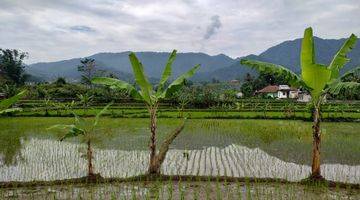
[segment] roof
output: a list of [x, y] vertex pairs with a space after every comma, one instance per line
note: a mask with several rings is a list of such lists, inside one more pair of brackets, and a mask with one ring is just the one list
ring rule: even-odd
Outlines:
[[262, 89], [256, 92], [259, 93], [275, 93], [279, 90], [279, 86], [275, 85], [271, 85], [267, 86]]
[[287, 86], [289, 85], [278, 85], [280, 86], [274, 85], [269, 85], [267, 86], [262, 89], [256, 92], [259, 93], [275, 93], [279, 91], [296, 91], [299, 89], [292, 87]]
[[235, 79], [234, 80], [230, 80], [229, 83], [234, 84], [240, 83], [240, 81]]
[[290, 90], [290, 87], [287, 85], [279, 85], [279, 90]]

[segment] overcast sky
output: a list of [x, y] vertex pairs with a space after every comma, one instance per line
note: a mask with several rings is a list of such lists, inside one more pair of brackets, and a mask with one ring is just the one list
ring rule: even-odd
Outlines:
[[169, 51], [175, 48], [181, 52], [203, 52], [213, 55], [223, 53], [235, 58], [249, 54], [258, 54], [270, 47], [285, 40], [291, 40], [301, 37], [304, 29], [309, 26], [313, 27], [315, 35], [324, 38], [341, 38], [348, 37], [352, 32], [360, 36], [360, 0], [354, 0], [262, 0], [120, 0], [0, 0], [0, 48], [16, 48], [30, 53], [27, 63], [46, 61], [53, 61], [78, 57], [83, 57], [100, 52], [143, 51]]

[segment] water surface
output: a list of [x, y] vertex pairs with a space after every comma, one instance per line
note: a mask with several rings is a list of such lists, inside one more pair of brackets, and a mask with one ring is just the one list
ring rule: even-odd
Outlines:
[[[192, 175], [275, 178], [282, 178], [293, 181], [297, 181], [307, 177], [310, 173], [311, 149], [311, 123], [296, 121], [266, 120], [187, 120], [185, 129], [174, 142], [163, 165], [162, 173], [172, 175]], [[46, 127], [59, 123], [71, 124], [73, 118], [1, 118], [0, 146], [1, 156], [0, 181], [16, 181], [53, 180], [80, 177], [86, 175], [86, 161], [83, 157], [85, 147], [78, 138], [62, 142], [57, 141], [62, 133], [46, 131]], [[148, 152], [147, 148], [149, 133], [147, 119], [121, 119], [103, 118], [97, 133], [94, 150], [94, 157], [95, 171], [105, 177], [128, 177], [145, 173], [148, 162]], [[323, 123], [323, 136], [322, 151], [323, 163], [321, 167], [323, 175], [330, 180], [354, 183], [360, 183], [360, 154], [359, 135], [358, 131], [360, 127], [359, 123]], [[159, 119], [159, 144], [166, 134], [170, 132], [180, 124], [180, 120], [168, 119]], [[187, 158], [184, 153], [189, 155]]]

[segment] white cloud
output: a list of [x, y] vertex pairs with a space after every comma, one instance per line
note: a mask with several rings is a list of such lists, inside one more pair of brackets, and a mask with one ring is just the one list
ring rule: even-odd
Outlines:
[[312, 25], [316, 35], [326, 38], [340, 38], [347, 37], [351, 32], [360, 35], [360, 20], [355, 20], [360, 17], [360, 4], [358, 0], [316, 0], [312, 1], [294, 0], [276, 0], [272, 1], [264, 0], [253, 1], [249, 0], [225, 1], [209, 0], [176, 0], [172, 1], [160, 0], [89, 0], [85, 2], [78, 0], [59, 0], [55, 1], [39, 0], [0, 0], [0, 48], [15, 48], [29, 52], [30, 57], [27, 62], [52, 61], [87, 56], [96, 52], [143, 51], [169, 51], [175, 48], [182, 52], [193, 51], [201, 51], [211, 54], [224, 53], [233, 57], [243, 56], [252, 53], [256, 54], [282, 41], [301, 37], [303, 29]]

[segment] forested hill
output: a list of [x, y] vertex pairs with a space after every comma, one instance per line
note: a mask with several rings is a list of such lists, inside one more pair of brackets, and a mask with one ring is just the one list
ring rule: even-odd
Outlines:
[[[246, 67], [239, 64], [240, 58], [234, 59], [222, 54], [212, 56], [202, 53], [179, 53], [173, 65], [174, 76], [176, 76], [188, 70], [196, 64], [201, 64], [202, 66], [199, 73], [192, 80], [210, 81], [214, 78], [220, 80], [229, 80], [239, 78], [243, 78], [246, 72], [255, 73]], [[245, 58], [254, 59], [270, 62], [282, 65], [296, 72], [300, 72], [300, 58], [301, 39], [297, 39], [290, 41], [286, 41], [279, 44], [268, 49], [259, 55], [253, 55], [245, 56]], [[32, 64], [27, 67], [27, 71], [31, 74], [42, 77], [47, 80], [62, 76], [71, 79], [79, 79], [80, 75], [77, 71], [77, 67], [80, 63], [80, 58], [73, 59], [54, 62]], [[99, 69], [107, 70], [113, 72], [123, 79], [132, 79], [131, 68], [128, 58], [129, 51], [119, 53], [99, 53], [88, 57], [95, 59]], [[136, 54], [143, 64], [146, 72], [150, 77], [159, 78], [168, 57], [170, 53], [158, 52], [136, 52]], [[317, 62], [325, 64], [330, 63], [333, 56], [345, 41], [345, 39], [323, 39], [315, 37], [315, 43]], [[342, 70], [346, 70], [360, 65], [360, 45], [358, 45], [348, 54], [352, 61]]]
[[[223, 54], [212, 56], [202, 53], [178, 53], [175, 61], [173, 65], [173, 74], [178, 75], [188, 70], [197, 64], [201, 64], [202, 66], [200, 72], [204, 73], [216, 70], [222, 68], [222, 67], [231, 65], [235, 60]], [[77, 67], [80, 63], [80, 58], [75, 58], [73, 59], [60, 61], [56, 62], [40, 63], [33, 64], [28, 67], [28, 72], [46, 77], [47, 79], [55, 78], [59, 76], [62, 76], [73, 79], [78, 77], [81, 75], [77, 71]], [[95, 59], [98, 68], [114, 72], [119, 76], [119, 73], [131, 75], [132, 71], [128, 56], [130, 52], [123, 52], [119, 53], [99, 53], [88, 57]], [[136, 52], [136, 55], [143, 64], [147, 75], [154, 78], [159, 78], [161, 74], [170, 53], [158, 52]]]
[[[270, 48], [265, 51], [259, 55], [252, 55], [246, 56], [243, 58], [253, 59], [268, 62], [279, 64], [284, 66], [288, 68], [297, 73], [300, 73], [300, 59], [301, 39], [297, 39], [290, 41], [286, 41]], [[314, 37], [316, 53], [316, 62], [324, 64], [329, 64], [336, 53], [345, 41], [347, 39], [323, 39], [316, 37]], [[254, 71], [249, 69], [245, 66], [241, 66], [239, 62], [234, 62], [231, 66], [225, 67], [214, 71], [203, 77], [213, 77], [220, 80], [227, 80], [237, 78], [243, 78], [247, 72], [254, 73]], [[351, 60], [342, 70], [342, 72], [353, 68], [360, 65], [360, 41], [354, 49], [350, 52], [348, 56]]]

